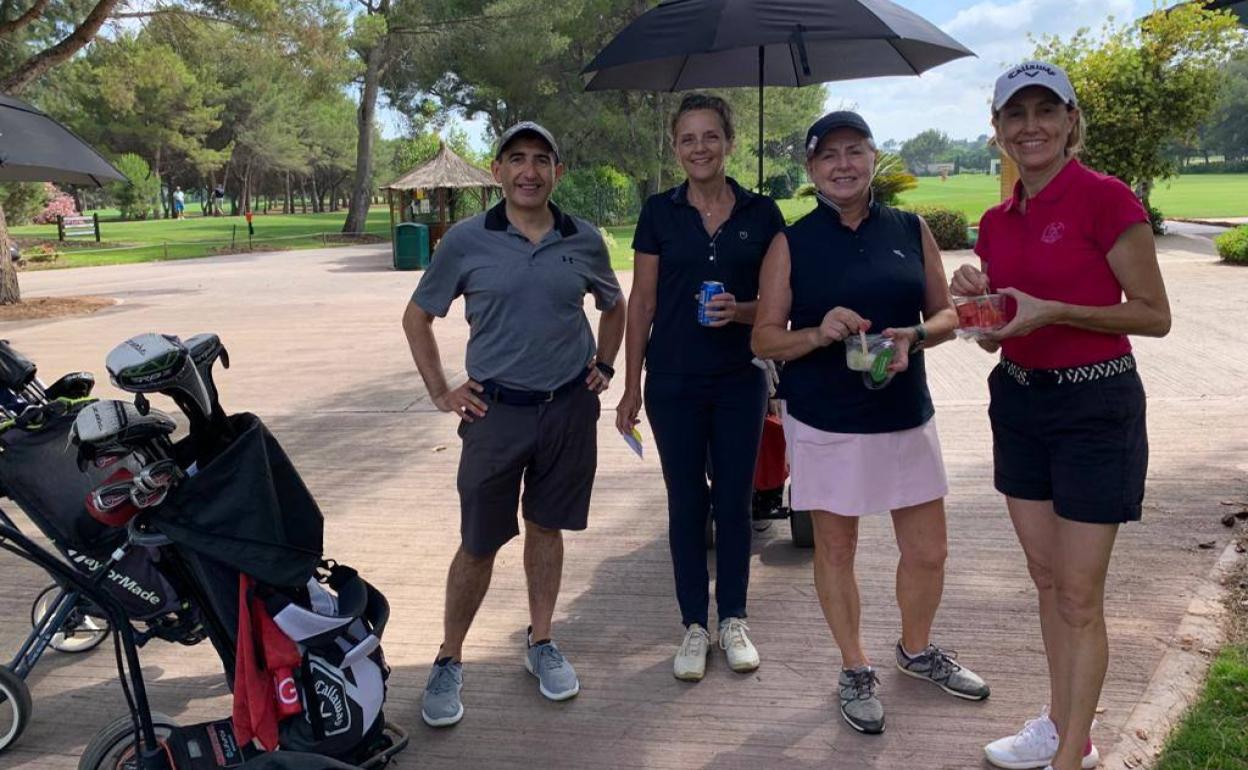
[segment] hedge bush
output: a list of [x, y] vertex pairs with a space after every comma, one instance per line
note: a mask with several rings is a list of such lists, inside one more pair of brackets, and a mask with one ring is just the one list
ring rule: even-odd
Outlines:
[[1228, 161], [1213, 161], [1209, 163], [1191, 163], [1185, 166], [1181, 166], [1178, 170], [1181, 175], [1204, 174], [1248, 173], [1248, 159]]
[[1217, 236], [1214, 241], [1218, 253], [1224, 261], [1237, 264], [1248, 264], [1248, 225], [1243, 225]]
[[1159, 208], [1149, 205], [1147, 209], [1149, 217], [1150, 226], [1154, 235], [1162, 235], [1166, 234], [1165, 215]]
[[47, 191], [47, 184], [40, 182], [16, 182], [0, 184], [0, 205], [3, 205], [8, 226], [28, 225], [45, 207], [50, 197]]
[[940, 249], [963, 249], [968, 247], [968, 222], [966, 216], [963, 212], [940, 206], [915, 206], [912, 210], [926, 221]]
[[554, 202], [565, 211], [582, 217], [600, 226], [620, 225], [635, 221], [640, 211], [641, 202], [637, 188], [627, 176], [611, 166], [598, 166], [592, 168], [570, 171], [562, 177], [553, 194]]
[[109, 187], [111, 196], [125, 220], [144, 220], [152, 213], [159, 210], [160, 182], [159, 178], [152, 174], [146, 161], [135, 153], [127, 153], [115, 158], [114, 166], [126, 176], [128, 180], [111, 183]]

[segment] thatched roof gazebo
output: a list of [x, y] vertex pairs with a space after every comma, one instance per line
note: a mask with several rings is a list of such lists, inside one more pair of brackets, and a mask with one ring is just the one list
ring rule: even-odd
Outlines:
[[481, 210], [488, 208], [491, 193], [500, 187], [490, 172], [474, 166], [450, 149], [444, 142], [440, 142], [439, 150], [433, 158], [385, 187], [389, 206], [392, 232], [396, 223], [396, 201], [398, 205], [398, 221], [413, 221], [423, 213], [431, 218], [436, 214], [436, 220], [429, 221], [431, 246], [437, 242], [445, 231], [453, 224], [465, 202], [461, 196], [474, 189], [479, 196]]

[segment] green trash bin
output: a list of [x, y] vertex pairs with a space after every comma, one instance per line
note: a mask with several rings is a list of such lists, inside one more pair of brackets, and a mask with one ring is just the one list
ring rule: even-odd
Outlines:
[[429, 230], [427, 226], [420, 223], [404, 222], [396, 225], [392, 245], [394, 270], [414, 270], [427, 268], [430, 262], [430, 245]]

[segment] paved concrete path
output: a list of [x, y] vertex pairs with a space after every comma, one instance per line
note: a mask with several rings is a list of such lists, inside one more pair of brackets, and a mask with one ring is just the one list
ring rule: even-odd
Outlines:
[[[260, 413], [287, 448], [326, 513], [326, 555], [357, 567], [388, 594], [394, 613], [384, 645], [393, 671], [387, 715], [414, 734], [399, 767], [795, 767], [896, 769], [981, 767], [981, 744], [1016, 729], [1044, 705], [1046, 685], [1033, 593], [1002, 502], [993, 489], [984, 379], [993, 360], [971, 345], [954, 341], [929, 353], [929, 370], [951, 482], [949, 579], [935, 637], [991, 682], [994, 694], [987, 703], [961, 703], [884, 666], [882, 695], [889, 710], [889, 732], [876, 738], [855, 734], [836, 715], [834, 685], [839, 662], [811, 584], [811, 553], [793, 549], [783, 521], [756, 538], [749, 620], [765, 663], [754, 675], [737, 676], [717, 656], [705, 681], [693, 687], [673, 680], [669, 663], [680, 633], [668, 559], [662, 481], [656, 461], [633, 458], [611, 428], [618, 389], [607, 396], [600, 428], [600, 464], [590, 531], [570, 537], [556, 635], [581, 674], [583, 693], [565, 705], [545, 702], [520, 664], [526, 609], [519, 543], [500, 552], [492, 588], [466, 646], [466, 719], [454, 729], [433, 732], [419, 721], [419, 694], [439, 640], [444, 574], [457, 540], [455, 420], [432, 408], [410, 361], [398, 321], [418, 275], [391, 271], [386, 248], [358, 247], [23, 274], [25, 295], [103, 295], [123, 303], [89, 317], [0, 325], [0, 331], [50, 375], [81, 368], [102, 373], [106, 351], [137, 332], [220, 332], [234, 365], [217, 378], [226, 408]], [[1113, 655], [1095, 739], [1108, 752], [1174, 639], [1184, 612], [1229, 537], [1218, 521], [1220, 500], [1244, 496], [1248, 366], [1248, 271], [1217, 264], [1207, 238], [1166, 237], [1160, 243], [1176, 321], [1168, 340], [1141, 340], [1136, 347], [1150, 397], [1151, 469], [1145, 522], [1123, 529], [1109, 581], [1108, 619]], [[101, 726], [126, 712], [106, 648], [78, 657], [49, 653], [31, 678], [37, 716], [19, 745], [0, 758], [3, 768], [73, 768], [84, 745]], [[212, 648], [152, 644], [141, 652], [154, 708], [187, 722], [228, 714], [229, 700]], [[865, 522], [860, 552], [864, 633], [871, 655], [886, 665], [899, 626], [892, 596], [896, 553], [885, 518]], [[0, 597], [0, 651], [13, 650], [25, 632], [30, 601], [47, 580], [35, 569], [6, 555], [0, 558], [6, 589]], [[448, 372], [461, 378], [465, 326], [459, 306], [436, 326]], [[970, 254], [949, 255], [950, 269]], [[105, 382], [99, 395], [118, 396]]]

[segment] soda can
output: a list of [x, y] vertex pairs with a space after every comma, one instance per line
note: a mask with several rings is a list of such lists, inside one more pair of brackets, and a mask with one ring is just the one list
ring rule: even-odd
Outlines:
[[723, 282], [707, 280], [702, 282], [699, 296], [698, 313], [698, 320], [700, 325], [707, 326], [712, 324], [714, 319], [709, 318], [706, 314], [708, 301], [709, 303], [712, 297], [725, 292], [725, 288]]

